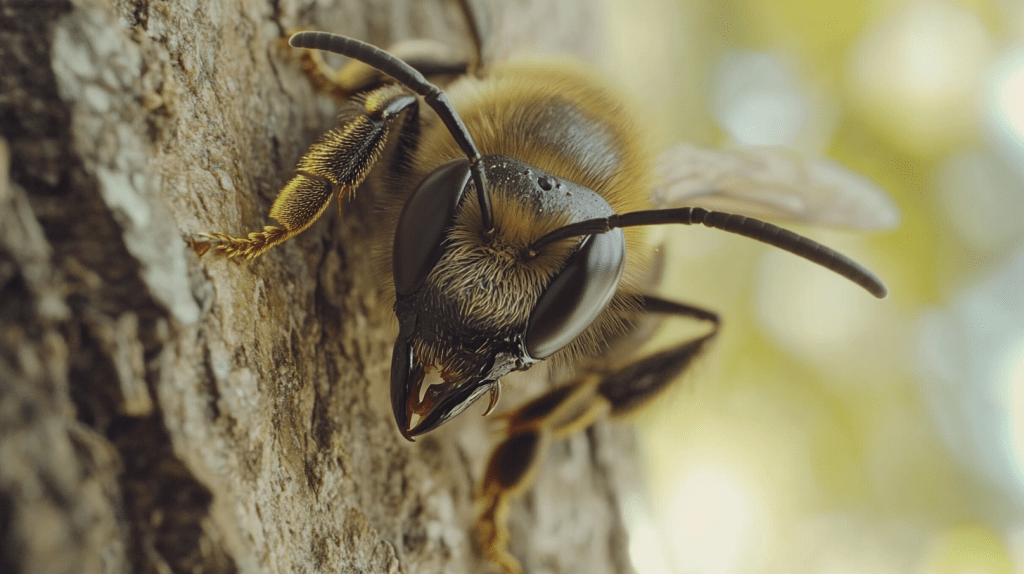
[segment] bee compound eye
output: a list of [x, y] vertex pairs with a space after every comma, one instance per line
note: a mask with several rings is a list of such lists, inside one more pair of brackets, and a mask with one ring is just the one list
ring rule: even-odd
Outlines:
[[466, 159], [456, 159], [436, 169], [426, 177], [410, 195], [400, 215], [394, 238], [392, 263], [396, 293], [401, 296], [412, 294], [420, 287], [443, 253], [443, 239], [454, 218], [470, 178], [470, 162]]
[[588, 236], [578, 251], [571, 256], [566, 266], [555, 278], [542, 294], [529, 319], [525, 339], [527, 351], [533, 359], [545, 359], [569, 343], [585, 330], [602, 313], [616, 291], [624, 268], [625, 258], [625, 245], [623, 233], [619, 228], [606, 233]]

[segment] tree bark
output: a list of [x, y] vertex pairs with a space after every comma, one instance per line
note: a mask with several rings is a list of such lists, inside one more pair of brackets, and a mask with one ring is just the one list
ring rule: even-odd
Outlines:
[[[294, 29], [324, 29], [386, 46], [405, 38], [433, 38], [468, 53], [472, 45], [465, 17], [456, 0], [339, 0], [332, 6], [306, 1], [1, 0], [0, 42], [0, 274], [0, 572], [482, 572], [488, 569], [475, 546], [473, 493], [497, 434], [477, 408], [411, 445], [396, 431], [389, 404], [390, 353], [396, 330], [371, 245], [390, 242], [369, 188], [307, 232], [252, 263], [238, 264], [216, 257], [197, 258], [185, 242], [199, 231], [247, 232], [262, 227], [270, 204], [307, 146], [331, 125], [337, 102], [317, 92], [281, 39]], [[601, 423], [585, 433], [555, 445], [533, 489], [512, 508], [512, 549], [528, 572], [631, 572], [618, 500], [631, 479], [630, 430]], [[476, 5], [484, 16], [484, 59], [502, 58], [518, 51], [572, 51], [591, 59], [599, 53], [599, 12], [585, 0], [522, 0]], [[549, 384], [539, 372], [507, 386], [503, 406], [513, 406]]]

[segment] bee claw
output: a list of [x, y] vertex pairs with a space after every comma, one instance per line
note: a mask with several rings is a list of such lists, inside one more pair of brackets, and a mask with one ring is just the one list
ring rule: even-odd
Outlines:
[[488, 407], [482, 415], [486, 417], [488, 415], [493, 411], [497, 404], [500, 397], [501, 387], [500, 379], [490, 388], [490, 397]]

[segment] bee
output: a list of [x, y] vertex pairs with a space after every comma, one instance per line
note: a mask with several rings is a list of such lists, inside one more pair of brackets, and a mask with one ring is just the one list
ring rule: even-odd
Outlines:
[[[268, 215], [279, 223], [241, 238], [221, 233], [204, 234], [210, 246], [233, 258], [252, 259], [307, 229], [325, 212], [333, 196], [350, 196], [379, 162], [387, 162], [387, 185], [405, 199], [395, 219], [390, 255], [398, 333], [392, 355], [390, 389], [392, 412], [399, 432], [409, 441], [442, 425], [488, 394], [488, 413], [498, 402], [502, 377], [545, 361], [600, 354], [610, 339], [629, 330], [632, 318], [648, 315], [685, 317], [707, 324], [705, 333], [612, 370], [589, 371], [503, 416], [507, 435], [491, 456], [479, 494], [478, 534], [483, 553], [507, 572], [520, 572], [518, 561], [508, 552], [506, 520], [510, 498], [527, 488], [549, 441], [592, 425], [598, 417], [623, 415], [646, 405], [683, 373], [718, 334], [721, 322], [717, 313], [646, 293], [640, 279], [648, 265], [641, 234], [646, 227], [671, 224], [702, 225], [745, 236], [785, 250], [839, 273], [881, 299], [888, 292], [881, 280], [850, 258], [800, 235], [761, 220], [691, 205], [651, 209], [652, 195], [663, 205], [712, 200], [757, 203], [767, 215], [787, 212], [816, 220], [815, 207], [778, 207], [779, 193], [746, 198], [737, 177], [768, 184], [784, 161], [777, 157], [738, 152], [713, 156], [732, 177], [688, 168], [717, 165], [694, 148], [676, 148], [663, 163], [661, 178], [641, 132], [613, 90], [594, 75], [571, 65], [497, 64], [480, 77], [468, 74], [442, 91], [412, 65], [383, 50], [354, 39], [321, 32], [299, 32], [289, 39], [290, 46], [344, 55], [385, 75], [347, 103], [336, 127], [321, 137], [298, 162], [294, 176], [281, 190]], [[828, 179], [807, 170], [810, 186]]]

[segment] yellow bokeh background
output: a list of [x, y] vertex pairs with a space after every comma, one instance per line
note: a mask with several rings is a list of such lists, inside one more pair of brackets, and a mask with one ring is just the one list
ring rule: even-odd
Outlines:
[[[674, 229], [663, 234], [669, 263], [661, 294], [719, 311], [726, 321], [716, 346], [680, 384], [638, 418], [649, 493], [625, 503], [635, 564], [642, 573], [873, 573], [1000, 574], [1024, 570], [1024, 131], [1024, 3], [1019, 1], [851, 0], [820, 2], [761, 0], [607, 0], [609, 40], [604, 64], [656, 121], [655, 142], [685, 141], [712, 148], [752, 144], [777, 145], [809, 157], [824, 156], [869, 178], [890, 194], [902, 214], [900, 226], [882, 233], [789, 226], [853, 257], [880, 275], [890, 287], [890, 298], [878, 302], [845, 281], [787, 254], [710, 229]], [[665, 325], [660, 340], [678, 337], [677, 326]]]

